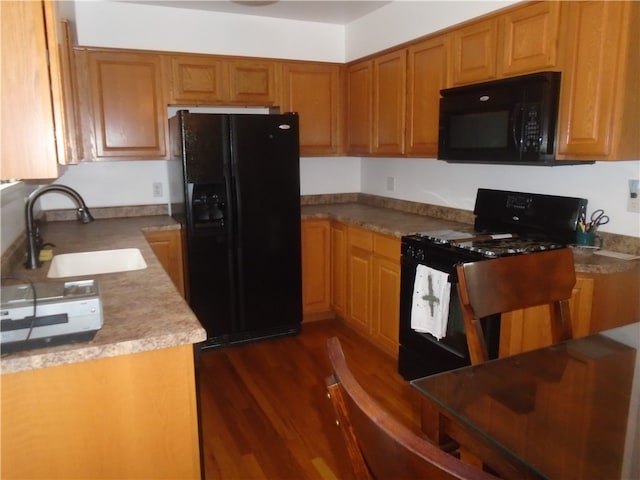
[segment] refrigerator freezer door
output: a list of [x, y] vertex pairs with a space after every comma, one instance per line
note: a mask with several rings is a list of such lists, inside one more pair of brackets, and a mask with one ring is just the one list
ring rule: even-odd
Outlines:
[[243, 331], [264, 331], [289, 325], [298, 327], [302, 317], [301, 296], [301, 227], [300, 210], [298, 118], [295, 114], [278, 115], [232, 115], [230, 119], [231, 127], [231, 158], [236, 214], [235, 240], [237, 256], [239, 328]]
[[233, 300], [235, 293], [235, 266], [229, 200], [227, 193], [230, 189], [229, 161], [230, 155], [228, 124], [228, 116], [222, 115], [198, 114], [181, 111], [169, 121], [172, 132], [172, 156], [179, 158], [182, 164], [182, 186], [184, 198], [184, 227], [186, 231], [186, 254], [188, 270], [188, 299], [190, 306], [207, 332], [209, 338], [223, 336], [233, 330], [236, 304]]

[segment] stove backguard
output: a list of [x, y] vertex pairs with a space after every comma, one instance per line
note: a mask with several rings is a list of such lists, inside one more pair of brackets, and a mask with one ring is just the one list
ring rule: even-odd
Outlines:
[[538, 194], [486, 189], [478, 189], [474, 210], [475, 218], [474, 228], [476, 232], [507, 232], [515, 234], [524, 235], [529, 238], [538, 238], [567, 244], [574, 243], [578, 220], [586, 214], [587, 200], [582, 198]]

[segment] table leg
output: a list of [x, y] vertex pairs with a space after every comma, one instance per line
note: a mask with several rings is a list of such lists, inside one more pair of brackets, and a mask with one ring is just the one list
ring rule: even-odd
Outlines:
[[440, 413], [438, 409], [429, 401], [421, 401], [421, 429], [428, 437], [431, 440], [439, 446], [442, 447], [450, 443], [451, 439], [444, 433], [444, 429], [442, 427], [442, 423], [445, 419]]

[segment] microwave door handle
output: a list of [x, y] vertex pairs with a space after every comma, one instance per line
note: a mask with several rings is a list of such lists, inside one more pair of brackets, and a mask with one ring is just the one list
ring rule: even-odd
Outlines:
[[519, 153], [523, 152], [522, 151], [521, 138], [521, 133], [518, 139], [518, 128], [521, 123], [522, 113], [522, 103], [517, 103], [514, 107], [511, 116], [511, 122], [512, 138], [514, 143], [517, 147]]

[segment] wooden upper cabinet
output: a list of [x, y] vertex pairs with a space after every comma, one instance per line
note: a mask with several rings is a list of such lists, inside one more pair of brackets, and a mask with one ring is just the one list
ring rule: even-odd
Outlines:
[[451, 39], [452, 85], [458, 85], [480, 82], [495, 79], [497, 75], [497, 49], [498, 19], [494, 17], [489, 19], [473, 23], [455, 30], [451, 32]]
[[640, 158], [640, 136], [637, 131], [640, 120], [640, 108], [638, 104], [638, 93], [640, 89], [640, 76], [638, 72], [638, 57], [640, 50], [640, 37], [638, 33], [640, 2], [595, 1], [591, 2], [563, 2], [562, 47], [567, 56], [562, 72], [561, 102], [559, 116], [559, 141], [558, 152], [560, 158], [592, 160], [620, 160]]
[[501, 30], [499, 46], [502, 49], [500, 71], [503, 76], [515, 75], [529, 73], [539, 70], [552, 69], [556, 67], [558, 62], [558, 39], [560, 15], [560, 2], [546, 1], [509, 11], [500, 16]]
[[58, 164], [66, 164], [64, 112], [55, 10], [55, 3], [48, 1], [1, 1], [0, 6], [2, 67], [1, 74], [2, 95], [1, 100], [1, 163], [0, 173], [2, 179], [32, 179], [57, 178], [59, 174]]
[[229, 70], [230, 102], [236, 104], [262, 106], [269, 106], [277, 103], [277, 80], [276, 76], [277, 68], [277, 64], [272, 61], [235, 60], [229, 62], [228, 66]]
[[164, 90], [162, 58], [159, 54], [122, 51], [88, 50], [89, 92], [93, 125], [96, 159], [161, 159], [167, 155], [167, 111]]
[[269, 60], [242, 59], [235, 57], [225, 57], [210, 55], [186, 54], [166, 55], [167, 69], [170, 76], [169, 86], [168, 103], [174, 105], [224, 105], [269, 106], [277, 104], [277, 63]]
[[84, 154], [79, 106], [77, 72], [73, 47], [71, 28], [67, 20], [63, 18], [60, 22], [60, 59], [61, 71], [62, 91], [64, 103], [64, 115], [66, 130], [65, 134], [66, 142], [66, 158], [68, 164], [77, 163], [84, 157]]
[[448, 63], [448, 44], [449, 36], [443, 35], [423, 41], [408, 48], [407, 87], [406, 151], [407, 155], [421, 155], [436, 156], [438, 148], [439, 110], [440, 90], [449, 86]]
[[347, 69], [347, 153], [352, 154], [365, 154], [371, 152], [372, 144], [372, 125], [373, 117], [372, 100], [373, 96], [372, 83], [372, 71], [373, 65], [371, 60], [350, 64]]
[[168, 103], [176, 105], [207, 104], [218, 104], [224, 101], [228, 96], [228, 81], [224, 63], [220, 58], [201, 55], [173, 55], [167, 57], [168, 71], [170, 78], [169, 96]]
[[300, 135], [300, 153], [307, 156], [320, 155], [332, 155], [341, 153], [342, 147], [342, 103], [340, 99], [341, 91], [341, 66], [336, 64], [302, 63], [282, 63], [282, 98], [280, 104], [282, 112], [291, 111], [299, 113]]
[[406, 50], [404, 49], [376, 57], [373, 61], [373, 153], [380, 154], [404, 154], [405, 128], [406, 80]]

